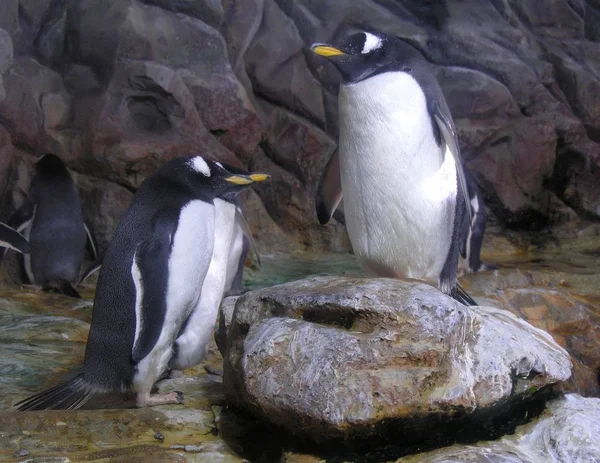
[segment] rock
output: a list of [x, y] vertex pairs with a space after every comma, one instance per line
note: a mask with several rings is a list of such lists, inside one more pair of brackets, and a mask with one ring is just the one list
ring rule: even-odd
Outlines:
[[120, 219], [129, 206], [133, 197], [133, 193], [122, 187], [114, 183], [79, 174], [74, 174], [74, 180], [79, 191], [87, 222], [91, 229], [98, 244], [101, 252], [106, 249], [118, 224]]
[[518, 223], [535, 229], [547, 224], [548, 218], [547, 206], [550, 200], [549, 192], [544, 187], [546, 180], [551, 177], [555, 165], [556, 135], [554, 127], [547, 121], [523, 118], [512, 126], [507, 127], [495, 136], [496, 140], [483, 149], [472, 160], [469, 166], [472, 172], [476, 172], [481, 186], [486, 191], [485, 198], [497, 217], [507, 224], [514, 225]]
[[333, 66], [308, 51], [311, 42], [335, 40], [352, 31], [369, 27], [405, 38], [420, 49], [435, 66], [456, 121], [465, 160], [478, 181], [492, 216], [502, 225], [520, 229], [571, 228], [600, 216], [600, 167], [599, 60], [596, 46], [600, 38], [600, 4], [595, 0], [481, 0], [409, 1], [339, 0], [334, 2], [256, 0], [241, 2], [229, 0], [121, 0], [114, 2], [55, 0], [4, 0], [0, 24], [0, 120], [9, 135], [11, 149], [33, 156], [54, 151], [72, 168], [91, 177], [135, 188], [163, 162], [175, 156], [199, 152], [237, 166], [263, 168], [274, 175], [270, 186], [261, 185], [252, 201], [252, 224], [267, 216], [265, 246], [301, 250], [350, 251], [341, 213], [326, 228], [317, 224], [313, 202], [317, 178], [338, 137], [337, 90], [339, 75]]
[[199, 19], [211, 26], [217, 28], [222, 24], [224, 13], [223, 6], [219, 0], [205, 0], [201, 1], [193, 0], [141, 0], [145, 3], [158, 6], [167, 10], [191, 16]]
[[[408, 427], [441, 417], [446, 421], [473, 413], [477, 416], [494, 407], [530, 397], [534, 392], [571, 377], [571, 364], [567, 352], [556, 344], [548, 334], [502, 310], [489, 307], [465, 307], [427, 285], [388, 279], [365, 279], [314, 277], [245, 294], [237, 300], [224, 352], [224, 385], [228, 399], [293, 432], [320, 441], [331, 439], [349, 439], [386, 434], [395, 426]], [[424, 438], [412, 435], [407, 441]]]
[[216, 324], [215, 339], [218, 348], [220, 352], [225, 353], [227, 346], [227, 334], [230, 329], [231, 321], [232, 320], [236, 302], [240, 296], [232, 296], [224, 298], [221, 303]]
[[30, 58], [17, 58], [4, 78], [4, 84], [6, 91], [6, 97], [0, 104], [0, 117], [11, 132], [13, 144], [18, 143], [35, 152], [42, 153], [51, 151], [62, 157], [69, 151], [68, 138], [61, 137], [61, 129], [63, 124], [70, 119], [71, 98], [64, 87], [61, 76]]
[[[594, 254], [596, 248], [583, 252], [568, 248], [568, 243], [563, 243], [566, 249], [562, 248], [555, 254], [547, 251], [539, 256], [532, 256], [533, 264], [526, 261], [516, 267], [503, 265], [496, 271], [470, 275], [464, 279], [463, 284], [467, 290], [478, 302], [501, 307], [526, 320], [534, 326], [548, 332], [558, 344], [567, 349], [571, 355], [573, 366], [573, 376], [560, 386], [563, 390], [575, 392], [585, 396], [599, 396], [600, 386], [597, 375], [600, 370], [600, 360], [596, 354], [600, 348], [597, 331], [600, 326], [600, 314], [596, 300], [600, 279], [595, 268], [597, 259]], [[578, 241], [585, 241], [582, 236]]]
[[569, 462], [588, 462], [596, 461], [600, 451], [600, 398], [583, 398], [575, 394], [570, 394], [549, 402], [545, 411], [542, 415], [530, 423], [517, 427], [514, 434], [493, 442], [481, 442], [467, 446], [457, 445], [430, 452], [410, 456], [399, 459], [397, 463], [409, 463], [476, 462], [530, 463], [541, 461], [550, 463]]
[[9, 34], [4, 30], [0, 28], [0, 75], [6, 74], [10, 68], [13, 62], [13, 46], [11, 38]]

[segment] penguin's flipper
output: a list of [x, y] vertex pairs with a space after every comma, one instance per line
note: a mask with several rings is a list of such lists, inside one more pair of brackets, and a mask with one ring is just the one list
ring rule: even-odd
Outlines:
[[25, 237], [17, 231], [11, 227], [3, 223], [0, 223], [0, 246], [8, 249], [12, 249], [19, 252], [24, 254], [29, 252], [29, 244]]
[[[24, 230], [29, 226], [30, 226], [35, 216], [35, 204], [28, 197], [21, 207], [11, 215], [6, 224], [8, 226], [20, 233]], [[6, 247], [0, 254], [0, 263], [6, 254], [9, 248], [10, 247]]]
[[433, 116], [445, 143], [449, 148], [454, 158], [457, 174], [458, 182], [466, 208], [466, 212], [468, 219], [469, 224], [472, 219], [468, 193], [464, 170], [459, 148], [458, 138], [451, 117], [449, 110], [445, 111], [438, 105], [435, 105], [433, 109]]
[[85, 282], [88, 278], [100, 269], [102, 265], [102, 261], [96, 261], [91, 264], [83, 273], [79, 281], [78, 285], [80, 285]]
[[76, 409], [82, 406], [91, 398], [94, 393], [93, 389], [85, 382], [81, 374], [55, 387], [34, 395], [15, 404], [19, 411], [57, 409]]
[[246, 219], [243, 214], [242, 210], [238, 207], [236, 207], [236, 212], [235, 221], [240, 227], [249, 244], [249, 247], [255, 255], [257, 260], [258, 266], [261, 267], [261, 262], [260, 255], [257, 248], [248, 224]]
[[167, 303], [166, 299], [169, 276], [169, 260], [171, 249], [171, 240], [176, 231], [177, 221], [169, 218], [169, 213], [156, 215], [161, 218], [155, 220], [152, 236], [147, 240], [139, 244], [134, 254], [131, 272], [134, 282], [136, 292], [135, 301], [136, 326], [132, 356], [132, 360], [137, 363], [149, 354], [155, 345], [161, 333], [167, 310]]
[[451, 290], [450, 295], [452, 298], [463, 304], [467, 306], [478, 306], [479, 304], [470, 296], [466, 292], [458, 282], [455, 287]]
[[87, 238], [86, 245], [86, 249], [94, 262], [98, 259], [98, 250], [96, 242], [94, 237], [87, 223], [84, 221], [84, 226], [86, 233]]
[[329, 160], [321, 177], [319, 182], [315, 199], [315, 203], [318, 220], [323, 225], [327, 224], [333, 215], [343, 197], [341, 181], [339, 150], [336, 149]]

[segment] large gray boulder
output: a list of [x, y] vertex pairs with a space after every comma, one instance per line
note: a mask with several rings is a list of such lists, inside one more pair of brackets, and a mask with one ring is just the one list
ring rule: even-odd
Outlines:
[[[456, 419], [477, 421], [498, 413], [503, 414], [532, 398], [539, 389], [569, 378], [572, 369], [569, 355], [547, 334], [506, 311], [489, 307], [465, 307], [426, 284], [387, 279], [362, 279], [327, 277], [313, 277], [245, 294], [235, 302], [235, 310], [231, 310], [231, 300], [226, 301], [219, 325], [217, 342], [224, 356], [224, 387], [230, 400], [291, 431], [317, 440], [346, 439], [386, 433], [391, 429], [430, 426], [441, 421], [453, 423]], [[232, 317], [227, 330], [228, 313]]]

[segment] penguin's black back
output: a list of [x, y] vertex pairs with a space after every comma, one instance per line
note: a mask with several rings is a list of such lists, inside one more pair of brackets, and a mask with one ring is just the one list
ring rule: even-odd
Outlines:
[[77, 280], [84, 257], [86, 238], [81, 202], [74, 182], [62, 161], [51, 153], [41, 158], [36, 165], [36, 173], [32, 181], [28, 200], [35, 204], [35, 216], [29, 235], [31, 267], [37, 284], [41, 285], [61, 281], [71, 282]]

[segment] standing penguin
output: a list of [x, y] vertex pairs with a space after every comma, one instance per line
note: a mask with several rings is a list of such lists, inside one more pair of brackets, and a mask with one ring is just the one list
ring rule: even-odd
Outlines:
[[[215, 199], [215, 206], [218, 216], [227, 217], [220, 224], [215, 221], [215, 239], [211, 261], [205, 277], [199, 302], [184, 324], [175, 343], [173, 356], [170, 363], [171, 376], [177, 377], [187, 368], [197, 365], [206, 356], [221, 302], [226, 293], [243, 292], [242, 279], [245, 260], [250, 244], [254, 244], [245, 218], [243, 214], [241, 201], [238, 195], [242, 190], [238, 188]], [[244, 179], [249, 173], [232, 166], [227, 166], [227, 171]], [[269, 178], [264, 174], [249, 174], [252, 181], [261, 181]]]
[[461, 246], [459, 260], [459, 272], [473, 273], [485, 270], [489, 270], [497, 268], [495, 265], [486, 264], [482, 263], [480, 256], [483, 239], [485, 231], [487, 216], [482, 195], [473, 177], [467, 169], [464, 169], [469, 201], [469, 207], [471, 211], [471, 218], [470, 222], [465, 215], [461, 232]]
[[[454, 124], [442, 91], [428, 64], [419, 51], [398, 38], [364, 32], [355, 34], [335, 45], [317, 43], [310, 48], [313, 52], [330, 60], [338, 68], [343, 80], [339, 93], [339, 151], [329, 163], [317, 196], [317, 209], [321, 222], [329, 220], [343, 195], [345, 199], [345, 217], [349, 235], [355, 254], [365, 269], [378, 276], [420, 279], [430, 283], [463, 303], [476, 304], [457, 283], [457, 269], [463, 214], [468, 213], [466, 188]], [[334, 171], [339, 162], [340, 175]]]
[[[192, 328], [197, 331], [190, 338], [199, 343], [207, 338], [215, 323], [216, 311], [212, 308], [213, 300], [222, 290], [228, 251], [236, 212], [231, 200], [251, 183], [269, 178], [266, 174], [232, 173], [223, 164], [205, 160], [200, 156], [174, 158], [142, 183], [117, 228], [104, 257], [98, 281], [84, 363], [82, 372], [74, 378], [17, 404], [20, 410], [59, 408], [76, 409], [96, 393], [107, 391], [134, 391], [138, 407], [182, 402], [181, 393], [151, 394], [152, 387], [167, 369], [175, 350], [175, 357], [194, 354], [205, 346], [187, 344], [179, 340]], [[215, 313], [202, 312], [207, 307]]]
[[4, 247], [8, 249], [12, 249], [24, 254], [29, 252], [29, 245], [25, 237], [11, 227], [3, 223], [0, 223], [0, 247]]
[[8, 224], [24, 234], [30, 245], [30, 253], [24, 256], [25, 271], [31, 283], [46, 289], [56, 289], [72, 297], [81, 298], [73, 286], [78, 284], [81, 269], [84, 259], [87, 241], [89, 251], [93, 259], [97, 258], [96, 246], [88, 228], [84, 222], [82, 207], [77, 189], [63, 161], [53, 154], [46, 154], [36, 163], [35, 172], [27, 198], [24, 203], [8, 220]]
[[244, 214], [242, 203], [239, 196], [236, 201], [236, 214], [234, 230], [227, 269], [227, 276], [225, 284], [225, 296], [232, 296], [244, 294], [244, 290], [242, 282], [246, 259], [251, 249], [256, 257], [258, 266], [261, 266], [260, 256], [257, 249]]

